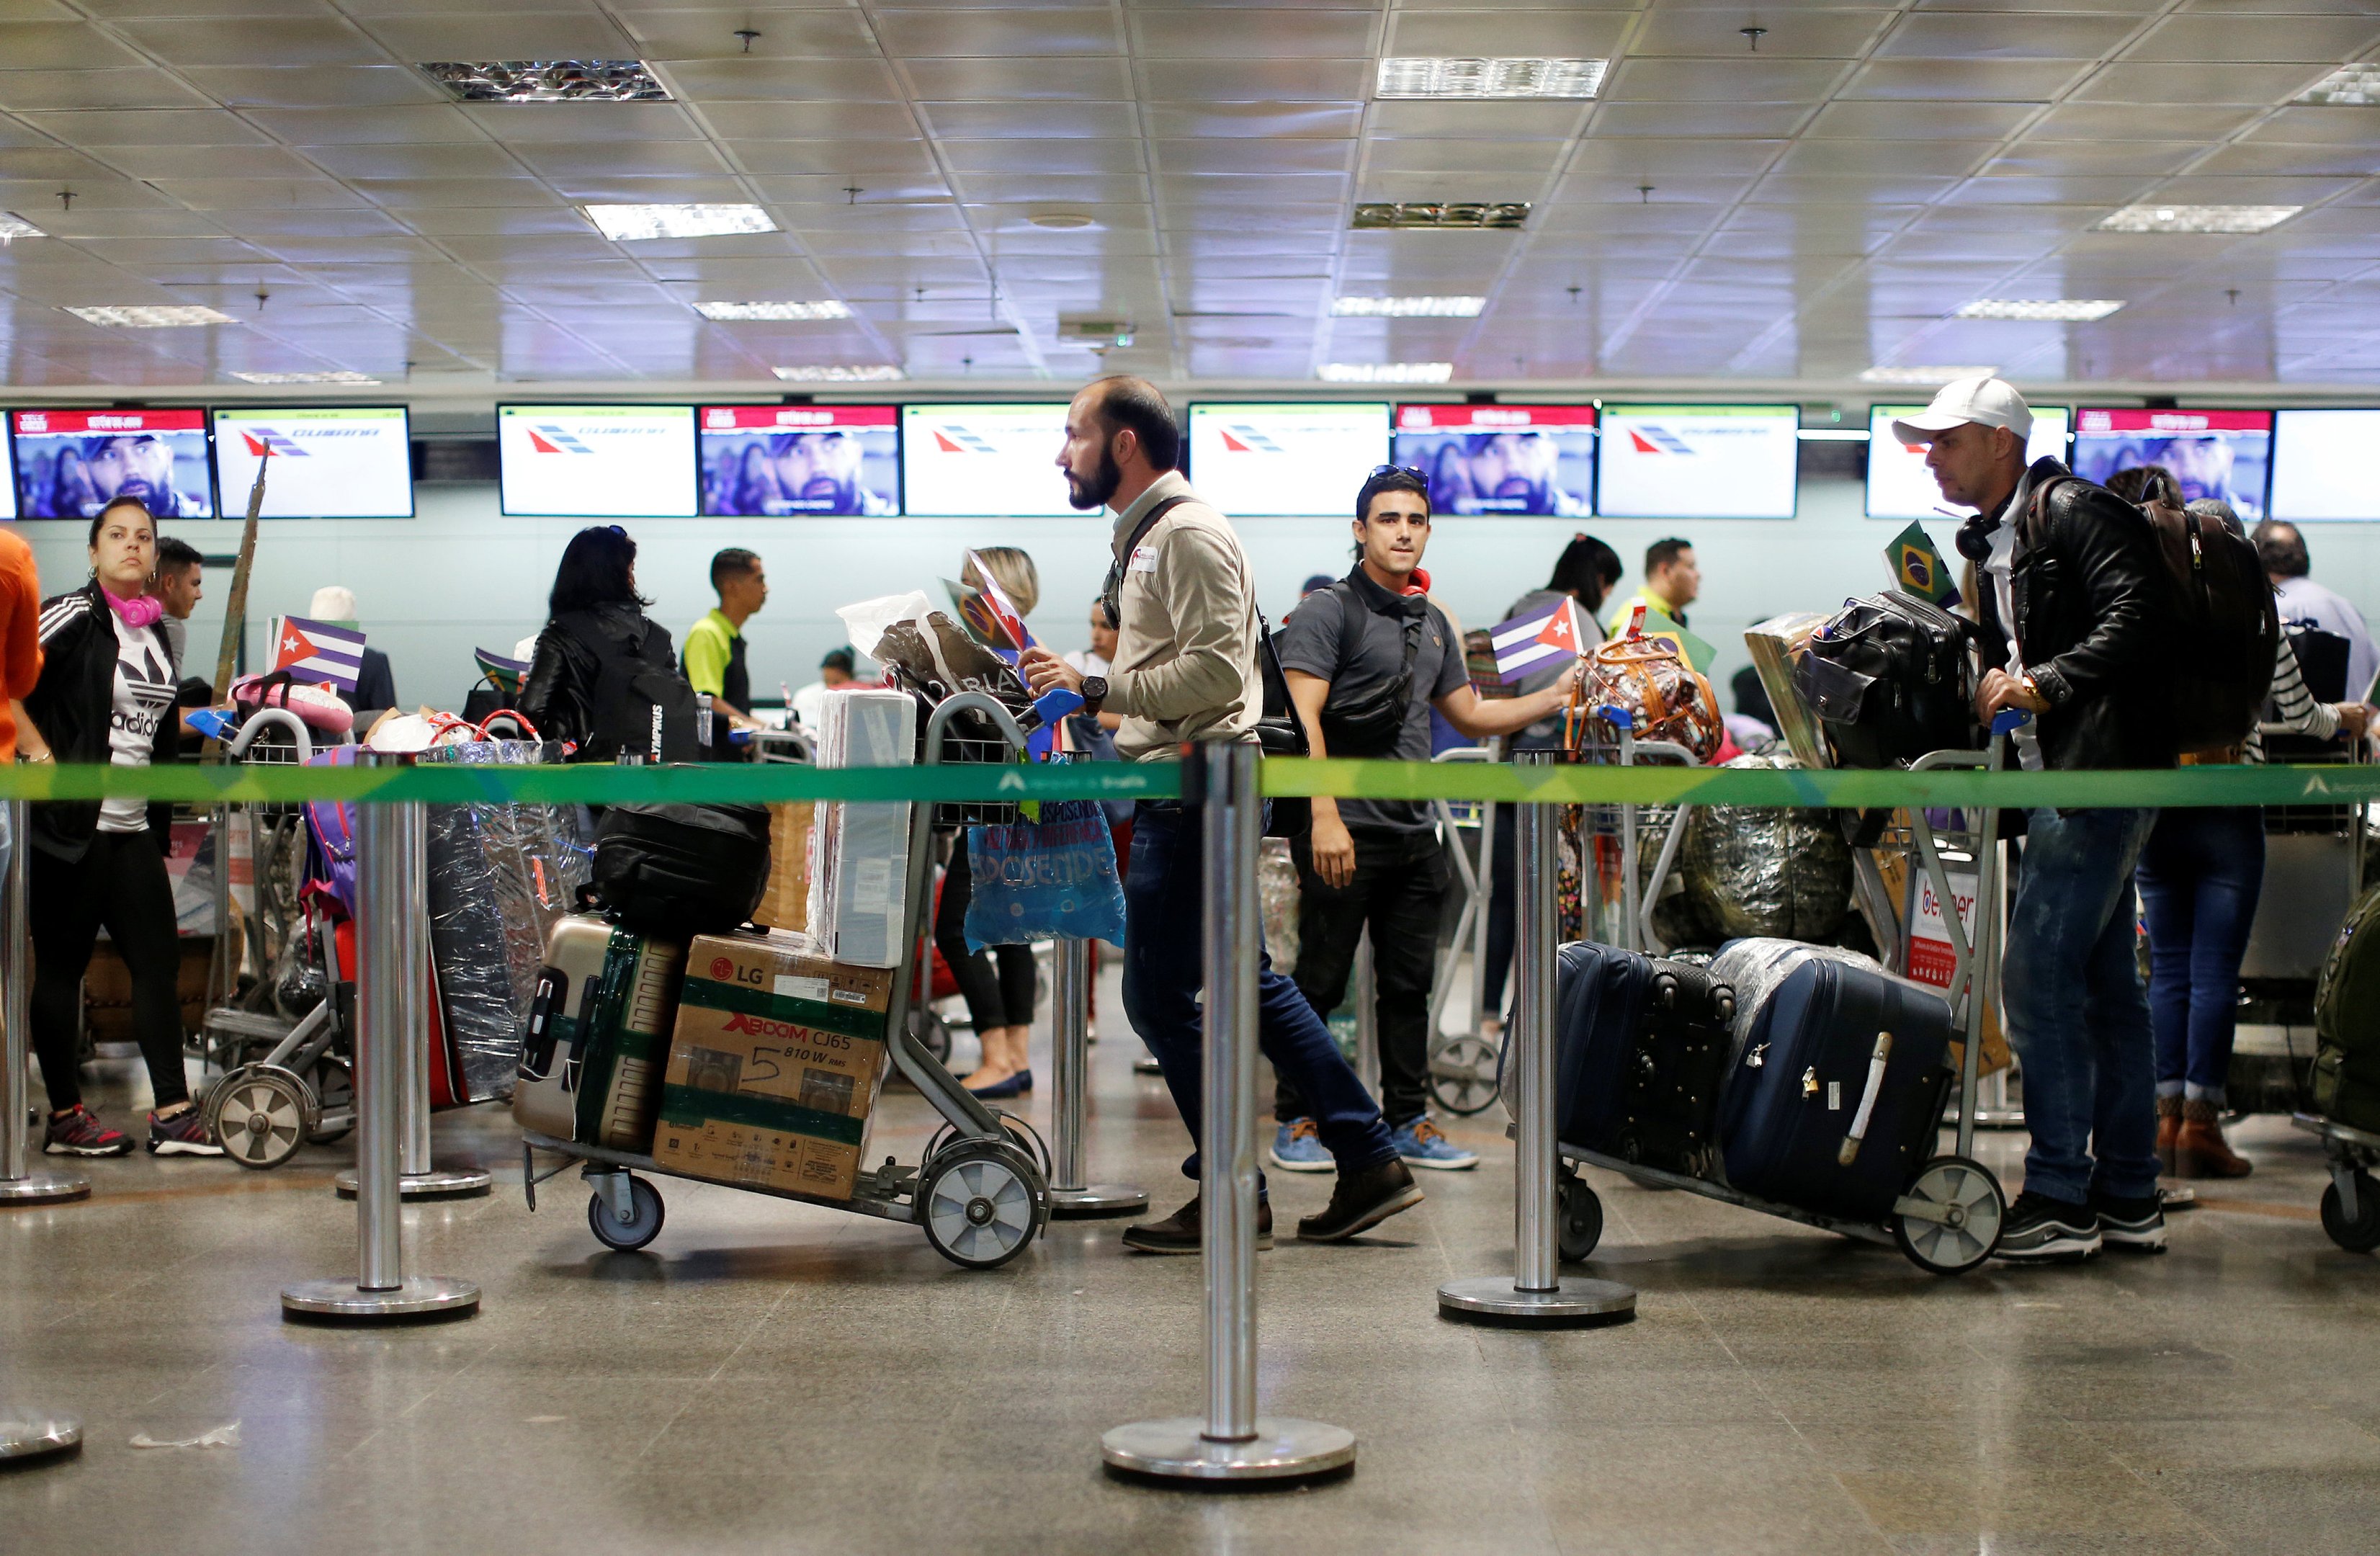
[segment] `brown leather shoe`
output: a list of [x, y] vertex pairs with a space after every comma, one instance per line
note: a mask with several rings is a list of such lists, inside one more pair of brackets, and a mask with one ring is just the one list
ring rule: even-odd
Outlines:
[[2251, 1174], [2253, 1164], [2231, 1151], [2220, 1129], [2218, 1107], [2209, 1101], [2192, 1100], [2185, 1102], [2175, 1149], [2178, 1175], [2186, 1178], [2238, 1178]]
[[2168, 1176], [2175, 1175], [2177, 1169], [2176, 1144], [2182, 1124], [2183, 1098], [2179, 1095], [2168, 1096], [2160, 1095], [2155, 1100], [2157, 1121], [2156, 1150], [2163, 1173]]
[[1322, 1212], [1300, 1219], [1298, 1234], [1305, 1241], [1342, 1242], [1423, 1201], [1424, 1196], [1404, 1161], [1392, 1156], [1386, 1161], [1352, 1173], [1342, 1169], [1335, 1184], [1331, 1200]]
[[[1200, 1197], [1196, 1197], [1172, 1215], [1161, 1221], [1129, 1226], [1121, 1238], [1125, 1247], [1136, 1251], [1155, 1254], [1195, 1255], [1203, 1252], [1203, 1225]], [[1257, 1247], [1260, 1252], [1273, 1247], [1272, 1220], [1269, 1197], [1258, 1198]]]

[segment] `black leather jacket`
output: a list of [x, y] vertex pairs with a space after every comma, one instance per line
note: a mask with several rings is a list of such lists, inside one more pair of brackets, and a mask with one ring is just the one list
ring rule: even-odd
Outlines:
[[[2031, 495], [2010, 584], [2024, 668], [2049, 706], [2036, 720], [2046, 766], [2058, 770], [2168, 768], [2175, 764], [2170, 741], [2157, 724], [2153, 698], [2135, 695], [2153, 672], [2163, 647], [2152, 591], [2158, 561], [2150, 523], [2139, 509], [2095, 483], [2076, 478], [2056, 459], [2045, 458], [2033, 465], [2026, 478]], [[1960, 551], [1978, 565], [1977, 615], [1985, 670], [2008, 664], [2007, 625], [2001, 622], [1997, 593], [1982, 566], [1993, 530], [2009, 516], [1976, 516], [1965, 521], [1957, 539]]]
[[[573, 760], [613, 761], [618, 752], [590, 750], [587, 745], [595, 723], [593, 702], [602, 665], [598, 650], [561, 620], [550, 620], [537, 639], [517, 710], [531, 721], [542, 740], [576, 742], [580, 748]], [[636, 604], [625, 602], [605, 603], [586, 614], [632, 654], [674, 669], [675, 663], [669, 631], [642, 614]]]
[[[43, 666], [33, 691], [25, 699], [26, 711], [58, 762], [106, 762], [112, 760], [111, 734], [118, 644], [110, 610], [97, 582], [42, 602], [41, 623]], [[81, 859], [98, 822], [100, 800], [37, 802], [30, 808], [31, 843], [55, 857], [71, 861]], [[161, 720], [149, 760], [157, 765], [170, 764], [176, 757], [179, 720], [171, 711]], [[149, 808], [151, 828], [161, 847], [167, 845], [164, 826], [170, 821], [171, 807], [161, 803]], [[150, 627], [158, 657], [176, 671], [171, 642], [159, 627]]]

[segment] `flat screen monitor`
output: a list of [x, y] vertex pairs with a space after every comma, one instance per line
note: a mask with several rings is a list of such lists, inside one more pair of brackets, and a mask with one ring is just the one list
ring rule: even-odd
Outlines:
[[1189, 474], [1201, 498], [1229, 517], [1352, 516], [1355, 496], [1374, 468], [1389, 460], [1390, 407], [1384, 402], [1349, 403], [1194, 404], [1189, 407]]
[[2276, 413], [2269, 507], [2271, 517], [2287, 521], [2380, 520], [2380, 487], [2374, 483], [2374, 452], [2380, 450], [2380, 408], [2284, 409]]
[[260, 462], [268, 460], [261, 517], [410, 518], [414, 514], [408, 417], [404, 407], [304, 407], [272, 406], [217, 408], [212, 412], [217, 483], [231, 510], [243, 515]]
[[1432, 511], [1439, 514], [1585, 517], [1592, 513], [1597, 413], [1591, 406], [1407, 404], [1395, 408], [1391, 462], [1420, 470], [1429, 479]]
[[703, 406], [698, 419], [702, 515], [709, 517], [796, 516], [892, 516], [901, 513], [898, 407], [891, 406]]
[[1022, 404], [907, 405], [901, 407], [902, 483], [905, 511], [910, 515], [964, 517], [1043, 517], [1073, 514], [1066, 480], [1055, 464], [1064, 440], [1064, 402]]
[[691, 405], [501, 405], [497, 407], [501, 505], [511, 516], [608, 517], [692, 517], [696, 512], [695, 414]]
[[1619, 517], [1791, 518], [1795, 511], [1800, 408], [1791, 405], [1612, 405], [1603, 407], [1598, 453], [1597, 513]]
[[89, 518], [118, 494], [140, 498], [157, 517], [210, 518], [216, 516], [204, 408], [165, 409], [20, 410], [11, 414], [11, 431], [19, 514], [24, 518]]
[[2271, 411], [2083, 407], [2078, 413], [2071, 467], [2077, 475], [2103, 483], [2118, 470], [2152, 464], [2168, 468], [2178, 480], [2186, 502], [2213, 496], [2229, 504], [2244, 522], [2253, 524], [2265, 516], [2273, 421]]
[[13, 520], [18, 517], [18, 496], [11, 438], [0, 434], [0, 521]]
[[[1866, 512], [1869, 517], [1905, 521], [1943, 517], [1946, 512], [1961, 514], [1972, 510], [1947, 502], [1925, 463], [1926, 448], [1900, 444], [1890, 427], [1895, 419], [1919, 414], [1924, 406], [1872, 406], [1867, 459]], [[2027, 445], [2027, 462], [2047, 456], [2065, 462], [2070, 413], [2067, 407], [2033, 406], [2034, 421]]]

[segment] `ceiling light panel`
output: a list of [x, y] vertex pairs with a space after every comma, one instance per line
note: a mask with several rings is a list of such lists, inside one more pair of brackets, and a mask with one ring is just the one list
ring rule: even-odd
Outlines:
[[595, 102], [669, 102], [671, 95], [642, 62], [634, 60], [556, 61], [424, 62], [419, 68], [461, 101], [513, 103]]
[[64, 310], [91, 324], [112, 327], [142, 328], [191, 327], [236, 322], [232, 316], [203, 305], [134, 305], [127, 306], [67, 307]]
[[2127, 206], [2099, 222], [2099, 230], [2136, 233], [2251, 234], [2264, 232], [2290, 218], [2304, 208], [2297, 205], [2182, 205], [2148, 203]]
[[901, 367], [886, 364], [777, 366], [771, 370], [775, 377], [781, 381], [802, 383], [872, 383], [899, 381], [906, 377]]
[[769, 233], [779, 230], [771, 218], [757, 204], [589, 204], [579, 208], [606, 237], [616, 242]]
[[1979, 365], [1917, 365], [1913, 366], [1873, 366], [1859, 374], [1862, 383], [1903, 385], [1927, 385], [1946, 383], [1961, 378], [1996, 376], [1999, 371], [1996, 366]]
[[1450, 362], [1397, 362], [1393, 363], [1324, 363], [1318, 369], [1318, 375], [1323, 382], [1344, 383], [1442, 383], [1451, 381], [1454, 366]]
[[1371, 318], [1471, 318], [1480, 315], [1486, 299], [1477, 296], [1342, 297], [1335, 298], [1330, 310], [1335, 317]]
[[1528, 201], [1502, 202], [1359, 202], [1354, 208], [1352, 227], [1356, 230], [1518, 230], [1523, 226], [1532, 208]]
[[350, 371], [233, 371], [229, 376], [249, 383], [261, 385], [312, 384], [374, 385], [381, 383], [382, 380], [362, 373]]
[[1608, 67], [1607, 60], [1591, 58], [1402, 56], [1381, 59], [1374, 95], [1381, 99], [1586, 99], [1595, 97]]
[[2125, 306], [2121, 299], [2054, 298], [2050, 299], [1986, 298], [1972, 301], [1958, 308], [1954, 316], [1962, 319], [2072, 322], [2091, 322], [2105, 318]]
[[851, 308], [839, 300], [812, 301], [704, 301], [695, 304], [696, 310], [705, 318], [716, 322], [806, 322], [846, 320], [852, 317]]
[[2361, 63], [2343, 66], [2293, 100], [2298, 103], [2312, 105], [2368, 105], [2380, 103], [2380, 63]]

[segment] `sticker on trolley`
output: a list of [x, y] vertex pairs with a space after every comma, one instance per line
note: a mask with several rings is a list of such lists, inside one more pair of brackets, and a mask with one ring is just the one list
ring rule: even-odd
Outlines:
[[[1907, 975], [1912, 980], [1944, 989], [1951, 987], [1957, 957], [1940, 902], [1930, 877], [1921, 870], [1912, 880], [1912, 905], [1909, 918]], [[1946, 869], [1945, 874], [1958, 908], [1961, 941], [1971, 936], [1977, 881], [1973, 870]]]

